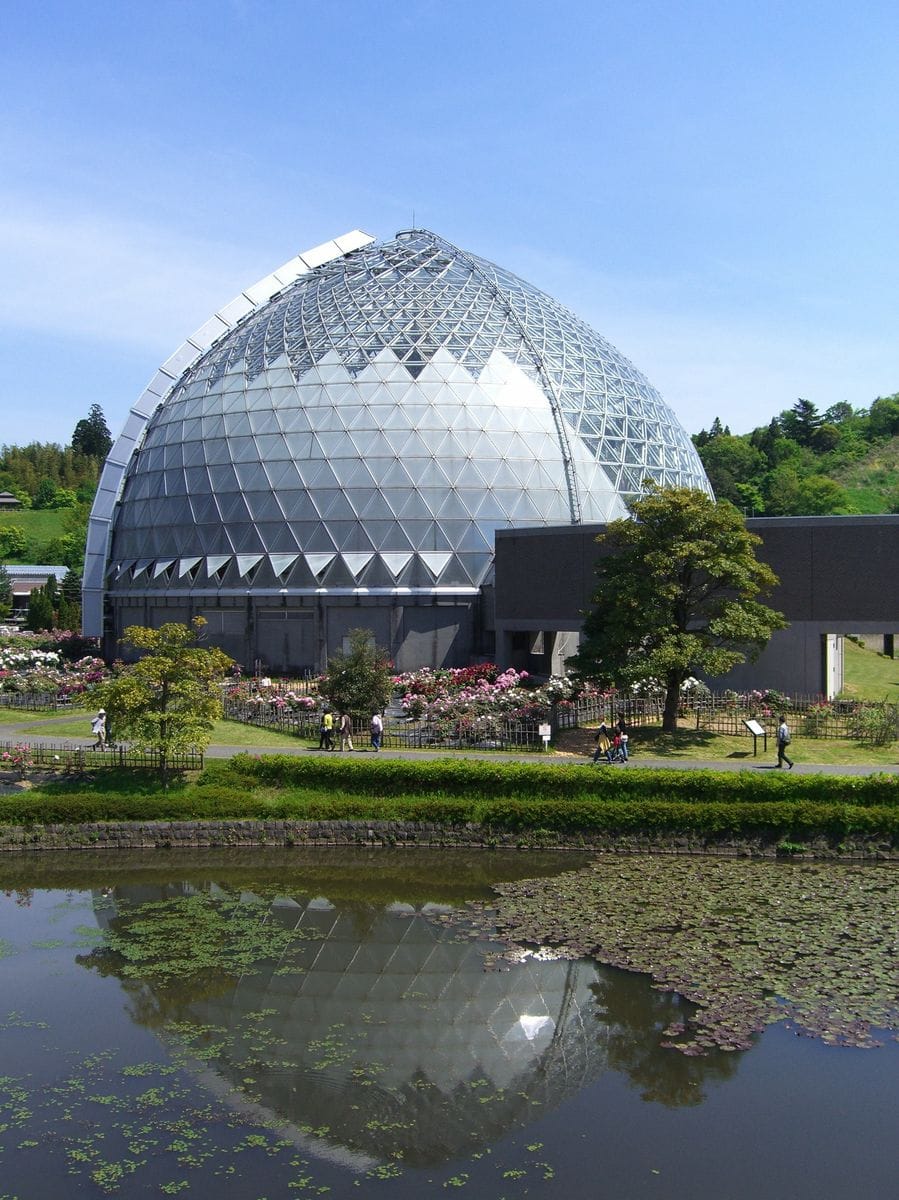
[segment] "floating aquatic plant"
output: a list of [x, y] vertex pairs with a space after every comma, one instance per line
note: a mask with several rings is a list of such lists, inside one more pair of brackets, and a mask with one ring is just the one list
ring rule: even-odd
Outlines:
[[694, 1014], [667, 1027], [662, 1044], [692, 1056], [716, 1047], [727, 1050], [749, 1049], [756, 1034], [773, 1022], [786, 1021], [800, 1034], [817, 1037], [832, 1045], [877, 1046], [876, 1029], [899, 1031], [899, 871], [891, 864], [848, 865], [650, 857], [625, 858], [601, 855], [590, 867], [558, 876], [496, 885], [497, 901], [469, 905], [465, 919], [492, 936], [498, 932], [511, 958], [526, 948], [548, 947], [562, 957], [590, 956], [610, 966], [650, 975], [658, 989], [677, 993], [697, 1006]]

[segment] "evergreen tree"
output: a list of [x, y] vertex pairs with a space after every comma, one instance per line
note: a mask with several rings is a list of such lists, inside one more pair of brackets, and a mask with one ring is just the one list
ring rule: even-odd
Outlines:
[[55, 612], [54, 607], [45, 587], [31, 590], [25, 621], [25, 628], [34, 632], [52, 630], [55, 626]]
[[781, 414], [781, 423], [786, 434], [801, 446], [808, 447], [812, 446], [815, 433], [823, 421], [814, 404], [808, 400], [800, 397], [791, 409]]
[[10, 615], [12, 607], [12, 582], [4, 564], [0, 563], [0, 618], [6, 618]]
[[113, 441], [101, 408], [97, 403], [90, 408], [88, 417], [78, 422], [72, 436], [72, 448], [82, 455], [104, 461], [112, 446]]

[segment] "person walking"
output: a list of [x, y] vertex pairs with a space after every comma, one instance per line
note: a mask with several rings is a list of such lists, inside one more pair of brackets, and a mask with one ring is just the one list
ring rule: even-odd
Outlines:
[[105, 750], [106, 744], [106, 712], [102, 707], [91, 721], [91, 730], [96, 739], [94, 744], [93, 749], [98, 750]]
[[383, 720], [379, 713], [375, 712], [372, 716], [370, 726], [370, 735], [372, 748], [376, 752], [380, 751], [382, 743], [383, 731]]
[[339, 730], [340, 743], [339, 748], [341, 752], [345, 750], [353, 751], [352, 734], [352, 722], [348, 713], [344, 712], [340, 717]]
[[787, 748], [791, 742], [791, 733], [784, 714], [781, 714], [779, 718], [779, 725], [777, 731], [777, 768], [782, 768], [785, 761], [789, 769], [793, 769], [794, 763], [787, 755]]
[[320, 734], [319, 749], [326, 750], [333, 750], [333, 715], [329, 708], [322, 713], [320, 724]]
[[619, 740], [620, 753], [622, 761], [627, 762], [629, 757], [628, 752], [628, 747], [629, 737], [625, 720], [623, 713], [618, 715], [617, 728], [620, 741]]
[[602, 758], [607, 756], [610, 745], [609, 733], [605, 721], [602, 721], [595, 736], [596, 748], [593, 754], [592, 761], [595, 765]]

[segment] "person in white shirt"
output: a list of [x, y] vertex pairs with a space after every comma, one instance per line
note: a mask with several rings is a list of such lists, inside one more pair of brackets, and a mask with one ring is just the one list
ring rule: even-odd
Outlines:
[[791, 734], [784, 714], [779, 717], [779, 724], [777, 732], [777, 768], [782, 768], [785, 761], [789, 769], [793, 769], [794, 763], [787, 755], [787, 747], [791, 741]]

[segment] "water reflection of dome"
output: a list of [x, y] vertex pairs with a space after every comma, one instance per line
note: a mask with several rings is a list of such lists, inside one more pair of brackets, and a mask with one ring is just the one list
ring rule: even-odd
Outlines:
[[[289, 968], [269, 959], [254, 972], [195, 999], [185, 990], [174, 1012], [167, 997], [168, 1018], [226, 1031], [222, 1056], [202, 1066], [206, 1084], [210, 1067], [216, 1077], [215, 1091], [248, 1086], [259, 1105], [302, 1130], [316, 1129], [332, 1151], [340, 1147], [366, 1159], [399, 1152], [408, 1165], [435, 1164], [486, 1145], [575, 1093], [601, 1073], [607, 1064], [591, 990], [599, 971], [593, 963], [531, 960], [500, 971], [484, 970], [485, 946], [407, 906], [333, 905], [323, 897], [275, 900], [269, 919], [312, 935], [291, 958]], [[264, 1013], [266, 1052], [260, 1053], [259, 1014]]]

